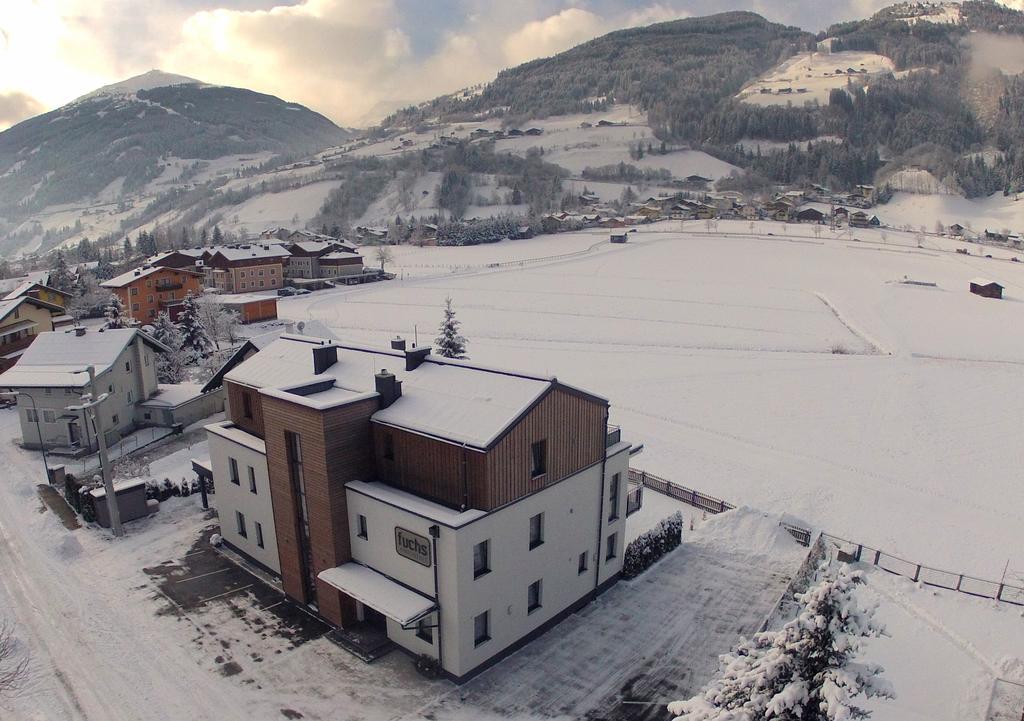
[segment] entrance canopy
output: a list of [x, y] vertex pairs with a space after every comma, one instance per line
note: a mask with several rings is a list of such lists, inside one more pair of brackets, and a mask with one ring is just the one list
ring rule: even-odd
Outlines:
[[351, 562], [321, 572], [318, 578], [361, 603], [406, 627], [407, 627], [437, 609], [433, 600], [394, 581], [382, 574], [358, 563]]

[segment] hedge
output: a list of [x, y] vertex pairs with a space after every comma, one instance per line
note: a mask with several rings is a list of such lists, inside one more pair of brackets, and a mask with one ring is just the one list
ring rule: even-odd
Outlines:
[[682, 540], [683, 520], [681, 512], [677, 511], [675, 514], [659, 522], [657, 526], [632, 541], [626, 548], [624, 555], [621, 573], [622, 577], [629, 579], [637, 576], [651, 566], [663, 556], [680, 545]]

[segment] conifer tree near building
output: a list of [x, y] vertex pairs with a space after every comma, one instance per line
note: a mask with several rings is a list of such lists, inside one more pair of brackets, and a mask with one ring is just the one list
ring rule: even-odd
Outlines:
[[118, 329], [126, 327], [126, 321], [124, 315], [124, 306], [120, 299], [117, 295], [111, 294], [107, 304], [104, 309], [104, 315], [106, 322], [106, 327], [110, 329]]
[[448, 358], [461, 359], [466, 357], [466, 351], [467, 339], [459, 333], [460, 322], [455, 317], [455, 312], [452, 307], [452, 299], [447, 297], [445, 303], [444, 318], [439, 328], [440, 333], [435, 342], [439, 355]]
[[186, 380], [187, 375], [186, 368], [189, 360], [186, 353], [182, 348], [183, 342], [183, 336], [179, 329], [166, 312], [161, 312], [157, 317], [154, 323], [153, 337], [171, 350], [158, 354], [156, 367], [159, 381], [163, 383], [180, 383]]
[[202, 319], [197, 299], [189, 292], [182, 304], [182, 309], [178, 319], [178, 324], [182, 337], [182, 349], [192, 360], [197, 361], [208, 356], [213, 345]]

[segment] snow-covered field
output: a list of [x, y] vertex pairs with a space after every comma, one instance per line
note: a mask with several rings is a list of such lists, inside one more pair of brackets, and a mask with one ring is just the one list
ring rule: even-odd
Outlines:
[[[816, 101], [823, 106], [828, 103], [830, 90], [846, 87], [849, 81], [859, 85], [867, 85], [871, 76], [890, 73], [894, 70], [894, 64], [889, 58], [874, 53], [855, 51], [843, 51], [834, 53], [820, 52], [801, 54], [789, 59], [773, 70], [744, 88], [737, 97], [745, 102], [761, 105], [801, 105], [806, 102]], [[780, 90], [788, 88], [791, 92], [780, 94]], [[853, 74], [847, 73], [850, 69], [855, 70]], [[761, 93], [762, 89], [770, 92]]]
[[[1024, 489], [1013, 474], [1024, 448], [1017, 426], [1024, 390], [1018, 379], [1024, 359], [1024, 336], [1016, 332], [1024, 305], [1024, 268], [1015, 263], [952, 253], [957, 241], [928, 237], [922, 250], [908, 234], [863, 230], [816, 238], [811, 227], [788, 225], [784, 239], [781, 224], [758, 224], [759, 237], [745, 237], [747, 223], [720, 223], [718, 233], [705, 234], [703, 225], [656, 224], [631, 235], [629, 244], [578, 253], [607, 237], [602, 231], [560, 235], [474, 248], [401, 249], [393, 267], [405, 280], [281, 301], [282, 316], [320, 319], [343, 339], [381, 343], [396, 334], [431, 338], [445, 297], [452, 296], [476, 361], [553, 374], [610, 397], [613, 417], [628, 437], [647, 444], [638, 464], [650, 471], [733, 502], [790, 514], [806, 523], [932, 566], [997, 578], [1005, 564], [1024, 572]], [[968, 279], [987, 274], [1007, 286], [1003, 302], [969, 295]], [[933, 288], [900, 283], [907, 278], [938, 284]], [[488, 263], [521, 260], [523, 264], [489, 269]]]

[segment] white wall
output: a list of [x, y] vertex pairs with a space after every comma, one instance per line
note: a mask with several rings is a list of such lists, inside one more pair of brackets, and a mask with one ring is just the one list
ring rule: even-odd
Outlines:
[[[216, 491], [212, 498], [219, 515], [222, 537], [233, 546], [276, 573], [281, 574], [266, 458], [265, 454], [219, 435], [208, 427], [209, 450]], [[240, 536], [237, 530], [236, 511], [243, 513], [246, 519], [247, 537]], [[237, 460], [239, 484], [231, 482], [230, 458]], [[249, 466], [254, 469], [256, 481], [256, 493], [251, 493], [248, 472]], [[264, 548], [257, 546], [256, 522], [262, 524]], [[263, 444], [257, 437], [251, 436], [254, 443]], [[243, 433], [240, 429], [234, 428], [232, 432]]]
[[[457, 529], [442, 525], [437, 547], [444, 669], [458, 677], [468, 673], [595, 590], [596, 586], [613, 577], [620, 569], [624, 538], [628, 453], [623, 452], [608, 460], [606, 478], [621, 472], [618, 519], [609, 523], [608, 488], [600, 463], [561, 482]], [[433, 598], [434, 592], [433, 571], [399, 555], [394, 547], [396, 525], [428, 538], [433, 521], [350, 490], [347, 495], [353, 559]], [[415, 630], [404, 631], [396, 624], [388, 623], [389, 637], [413, 652], [437, 654], [437, 629], [432, 647], [415, 637]], [[490, 542], [490, 572], [474, 579], [473, 547], [484, 539]], [[473, 620], [482, 611], [490, 611], [490, 640], [476, 647]], [[544, 512], [544, 543], [533, 549], [529, 549], [529, 518]], [[527, 613], [528, 586], [536, 580], [542, 580], [542, 607]], [[616, 559], [605, 562], [605, 538], [617, 531]], [[367, 517], [368, 539], [357, 538], [359, 514]], [[579, 554], [587, 553], [587, 571], [578, 574]]]

